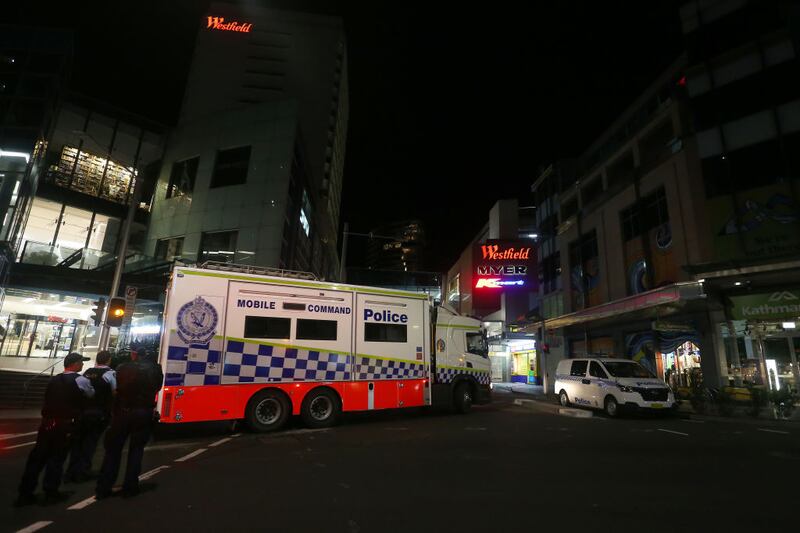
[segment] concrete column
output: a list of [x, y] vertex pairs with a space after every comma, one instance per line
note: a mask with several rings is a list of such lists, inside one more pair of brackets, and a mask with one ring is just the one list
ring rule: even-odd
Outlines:
[[728, 385], [728, 372], [724, 341], [721, 332], [720, 325], [725, 323], [724, 313], [720, 310], [711, 310], [699, 320], [701, 366], [705, 386], [719, 388]]

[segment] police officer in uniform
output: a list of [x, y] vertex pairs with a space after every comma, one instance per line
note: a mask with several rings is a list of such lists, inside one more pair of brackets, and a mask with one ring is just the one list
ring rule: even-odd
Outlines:
[[96, 488], [96, 498], [101, 499], [110, 496], [120, 468], [122, 450], [126, 441], [130, 437], [127, 465], [123, 485], [123, 496], [133, 496], [139, 493], [139, 484], [144, 448], [150, 437], [153, 424], [158, 416], [155, 410], [157, 392], [162, 388], [163, 376], [161, 367], [150, 361], [148, 357], [131, 351], [131, 361], [120, 365], [116, 370], [117, 388], [110, 427], [105, 438], [105, 454]]
[[17, 506], [28, 505], [36, 501], [34, 494], [40, 473], [45, 470], [43, 485], [47, 503], [54, 503], [64, 499], [69, 495], [59, 491], [63, 470], [63, 466], [69, 452], [72, 436], [81, 414], [84, 398], [91, 398], [94, 394], [94, 390], [88, 379], [79, 374], [84, 362], [90, 359], [74, 352], [67, 355], [64, 360], [64, 372], [52, 378], [47, 386], [42, 414], [42, 420], [35, 445], [28, 458], [18, 490]]
[[65, 478], [66, 482], [83, 482], [89, 480], [92, 461], [98, 441], [110, 422], [113, 396], [116, 390], [116, 382], [115, 371], [108, 366], [111, 360], [111, 355], [109, 351], [103, 350], [96, 355], [96, 366], [85, 371], [83, 375], [90, 381], [95, 391], [94, 397], [85, 401], [78, 432], [75, 436], [70, 453], [70, 459]]

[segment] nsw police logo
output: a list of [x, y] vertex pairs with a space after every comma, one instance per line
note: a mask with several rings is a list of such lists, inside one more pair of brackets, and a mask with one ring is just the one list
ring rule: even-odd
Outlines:
[[180, 309], [177, 316], [177, 321], [178, 335], [181, 340], [189, 344], [207, 344], [214, 336], [218, 322], [218, 314], [215, 308], [201, 297], [198, 297], [193, 300], [183, 305]]

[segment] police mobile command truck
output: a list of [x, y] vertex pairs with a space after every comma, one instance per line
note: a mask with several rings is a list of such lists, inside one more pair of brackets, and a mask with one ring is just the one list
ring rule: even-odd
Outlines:
[[204, 268], [175, 267], [168, 289], [159, 359], [166, 377], [158, 398], [162, 423], [243, 419], [256, 431], [278, 430], [291, 414], [301, 415], [308, 427], [332, 426], [341, 412], [447, 404], [464, 413], [475, 403], [489, 402], [490, 371], [486, 338], [478, 321], [433, 305], [426, 294], [318, 281], [310, 274], [208, 263]]
[[561, 405], [603, 409], [609, 416], [616, 417], [621, 408], [652, 410], [664, 410], [678, 407], [672, 391], [665, 382], [655, 377], [644, 367], [637, 362], [627, 359], [597, 358], [578, 358], [559, 361], [556, 374], [555, 390], [558, 394]]

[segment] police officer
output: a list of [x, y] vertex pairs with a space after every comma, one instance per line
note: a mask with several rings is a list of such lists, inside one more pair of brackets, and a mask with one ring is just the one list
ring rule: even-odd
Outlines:
[[18, 490], [17, 506], [28, 505], [36, 501], [34, 494], [41, 471], [45, 470], [43, 485], [47, 503], [54, 503], [64, 499], [70, 495], [59, 491], [63, 470], [63, 466], [70, 448], [70, 442], [82, 409], [84, 398], [91, 398], [94, 394], [94, 390], [88, 379], [78, 373], [89, 359], [73, 352], [67, 355], [64, 360], [64, 372], [52, 378], [47, 386], [42, 414], [42, 420], [39, 430], [36, 444], [29, 456]]
[[127, 465], [123, 485], [123, 496], [132, 496], [138, 494], [139, 490], [138, 478], [140, 474], [144, 448], [150, 437], [153, 423], [157, 418], [155, 398], [162, 385], [163, 375], [161, 368], [141, 353], [131, 352], [131, 361], [120, 365], [116, 370], [117, 388], [110, 427], [105, 438], [105, 454], [96, 488], [96, 498], [101, 499], [110, 496], [119, 471], [122, 450], [127, 439], [130, 438]]
[[103, 350], [96, 355], [96, 366], [85, 371], [83, 375], [89, 380], [95, 391], [94, 397], [85, 400], [84, 406], [78, 430], [71, 447], [69, 465], [66, 472], [65, 481], [70, 482], [83, 482], [90, 479], [90, 469], [98, 441], [110, 422], [113, 396], [116, 390], [116, 382], [115, 371], [108, 366], [111, 360], [111, 352]]

